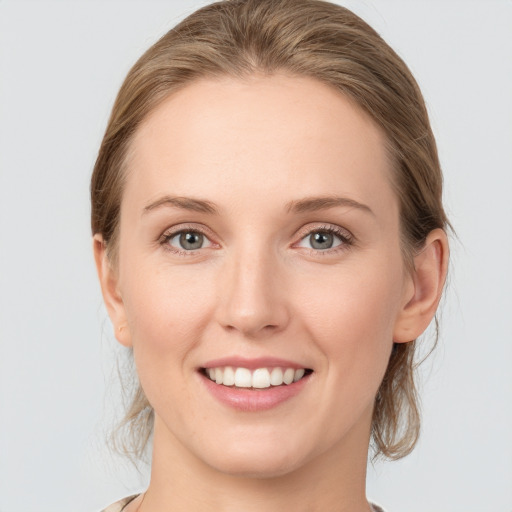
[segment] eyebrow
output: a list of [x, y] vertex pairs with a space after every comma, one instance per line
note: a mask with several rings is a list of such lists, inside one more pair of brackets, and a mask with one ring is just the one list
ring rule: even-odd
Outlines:
[[218, 211], [214, 204], [209, 201], [187, 197], [171, 196], [166, 195], [147, 205], [143, 210], [143, 214], [162, 207], [173, 207], [191, 211], [212, 214], [218, 214]]
[[336, 207], [344, 207], [355, 208], [375, 216], [375, 215], [369, 206], [349, 198], [332, 196], [327, 196], [323, 197], [311, 197], [289, 202], [286, 206], [287, 213], [302, 213], [313, 212]]
[[[336, 207], [346, 207], [359, 209], [374, 216], [374, 212], [366, 205], [352, 199], [341, 197], [326, 196], [324, 197], [308, 197], [303, 199], [290, 201], [286, 204], [285, 209], [288, 213], [305, 213], [319, 211]], [[143, 214], [162, 207], [173, 207], [185, 210], [211, 214], [218, 214], [219, 212], [215, 204], [209, 201], [200, 199], [178, 196], [170, 196], [166, 195], [152, 202], [144, 207]]]

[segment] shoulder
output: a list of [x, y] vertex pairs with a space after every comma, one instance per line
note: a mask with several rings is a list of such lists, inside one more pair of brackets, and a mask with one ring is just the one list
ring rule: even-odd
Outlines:
[[370, 502], [371, 507], [373, 512], [386, 512], [382, 507], [372, 502]]
[[121, 512], [129, 503], [135, 499], [138, 495], [133, 495], [122, 499], [103, 509], [101, 512]]

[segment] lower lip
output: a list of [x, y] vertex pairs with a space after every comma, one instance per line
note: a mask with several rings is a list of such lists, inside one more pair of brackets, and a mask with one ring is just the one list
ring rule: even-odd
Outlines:
[[207, 389], [217, 400], [226, 405], [237, 410], [247, 412], [255, 412], [269, 410], [296, 396], [304, 387], [309, 379], [310, 375], [307, 375], [298, 381], [288, 385], [284, 385], [260, 389], [252, 389], [232, 387], [228, 387], [214, 382], [205, 376], [201, 374], [201, 377]]

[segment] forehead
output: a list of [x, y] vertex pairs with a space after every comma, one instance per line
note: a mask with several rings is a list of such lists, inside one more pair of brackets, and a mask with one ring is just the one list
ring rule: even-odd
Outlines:
[[139, 128], [132, 143], [128, 165], [127, 194], [150, 200], [162, 193], [191, 194], [207, 197], [216, 193], [218, 200], [232, 200], [235, 194], [248, 199], [266, 197], [270, 190], [280, 189], [285, 196], [320, 194], [350, 194], [354, 200], [372, 200], [386, 208], [391, 196], [381, 195], [382, 187], [390, 188], [390, 162], [383, 133], [368, 115], [340, 92], [311, 78], [282, 75], [252, 76], [244, 80], [227, 77], [196, 81], [170, 96], [151, 113]]

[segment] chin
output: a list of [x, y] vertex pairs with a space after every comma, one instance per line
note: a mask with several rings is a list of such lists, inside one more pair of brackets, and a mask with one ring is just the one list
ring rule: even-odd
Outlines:
[[285, 456], [264, 458], [257, 456], [252, 457], [248, 456], [240, 457], [228, 454], [224, 454], [221, 461], [212, 461], [211, 467], [216, 470], [227, 475], [245, 478], [252, 478], [261, 479], [281, 477], [291, 473], [295, 471], [302, 466], [301, 462], [294, 457], [293, 459]]
[[258, 442], [246, 444], [242, 442], [232, 441], [228, 444], [219, 443], [220, 450], [216, 449], [212, 451], [206, 450], [202, 452], [202, 458], [209, 466], [226, 475], [250, 478], [267, 478], [280, 477], [293, 472], [305, 465], [313, 457], [306, 448], [305, 443], [291, 442], [275, 441], [263, 443], [260, 438]]

